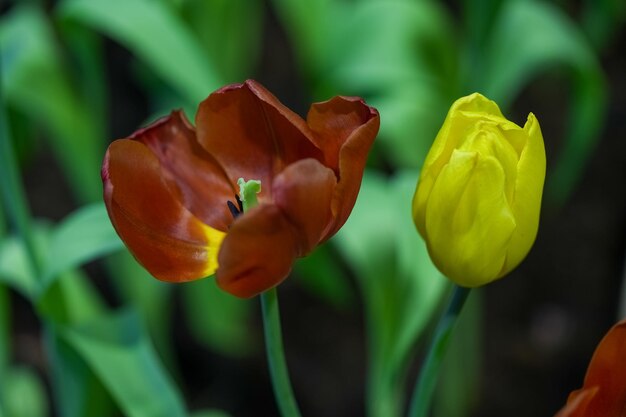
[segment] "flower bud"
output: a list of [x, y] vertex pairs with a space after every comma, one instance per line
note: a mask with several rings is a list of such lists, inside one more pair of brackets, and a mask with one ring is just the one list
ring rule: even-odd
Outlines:
[[523, 128], [505, 119], [496, 104], [477, 93], [458, 100], [453, 104], [426, 158], [413, 200], [412, 211], [415, 224], [426, 243], [433, 262], [443, 274], [459, 285], [467, 287], [480, 286], [502, 277], [516, 267], [528, 253], [537, 234], [546, 163], [544, 144], [539, 123], [531, 112]]

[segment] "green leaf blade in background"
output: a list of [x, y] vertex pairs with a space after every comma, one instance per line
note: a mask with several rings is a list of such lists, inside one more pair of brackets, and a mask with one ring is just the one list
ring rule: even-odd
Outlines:
[[16, 237], [6, 237], [0, 241], [0, 282], [19, 292], [26, 298], [32, 298], [38, 293], [40, 288], [36, 273], [33, 269], [28, 254], [22, 241]]
[[181, 3], [181, 13], [203, 47], [203, 52], [209, 55], [224, 83], [240, 82], [251, 77], [251, 73], [259, 57], [263, 38], [261, 31], [263, 18], [262, 2], [258, 0], [187, 0]]
[[55, 227], [50, 237], [49, 248], [44, 265], [43, 277], [44, 285], [48, 285], [61, 273], [124, 248], [123, 244], [111, 224], [104, 203], [96, 203], [78, 209]]
[[303, 258], [298, 259], [294, 266], [295, 276], [299, 279], [299, 283], [309, 291], [327, 302], [338, 309], [345, 309], [354, 306], [356, 301], [356, 294], [346, 278], [345, 273], [341, 267], [336, 253], [333, 249], [330, 244], [325, 244], [317, 248], [314, 252]]
[[107, 417], [113, 414], [112, 403], [108, 394], [94, 373], [81, 358], [61, 336], [55, 326], [49, 325], [45, 327], [44, 338], [44, 346], [50, 362], [50, 376], [52, 384], [52, 393], [55, 400], [54, 404], [58, 415], [65, 417]]
[[549, 68], [558, 67], [568, 69], [572, 75], [572, 85], [571, 104], [568, 117], [565, 141], [557, 160], [548, 176], [546, 197], [560, 205], [572, 191], [599, 137], [604, 120], [607, 101], [607, 92], [603, 73], [591, 47], [581, 31], [573, 24], [563, 12], [547, 2], [511, 0], [503, 6], [490, 36], [491, 42], [487, 49], [482, 79], [478, 84], [480, 89], [506, 109], [525, 85]]
[[18, 109], [29, 117], [34, 124], [42, 126], [49, 131], [50, 143], [56, 157], [61, 163], [66, 178], [82, 201], [94, 201], [101, 198], [101, 185], [98, 176], [93, 174], [98, 170], [104, 150], [104, 132], [99, 130], [96, 120], [74, 91], [71, 83], [67, 76], [51, 25], [41, 10], [29, 5], [21, 5], [14, 8], [0, 20], [0, 48], [1, 82], [4, 96], [8, 105]]
[[332, 241], [343, 255], [355, 274], [364, 302], [366, 325], [368, 332], [368, 352], [370, 369], [368, 370], [367, 409], [369, 417], [394, 417], [401, 415], [407, 366], [413, 348], [440, 304], [449, 285], [432, 264], [423, 242], [413, 224], [411, 216], [411, 201], [417, 179], [417, 172], [403, 172], [390, 179], [369, 169], [365, 174], [358, 199], [352, 214], [342, 229]]
[[78, 325], [68, 326], [57, 326], [57, 332], [64, 342], [73, 349], [98, 377], [126, 416], [133, 417], [185, 417], [187, 413], [181, 396], [166, 373], [155, 352], [137, 314], [130, 311], [123, 311], [98, 318]]
[[302, 70], [307, 76], [313, 79], [326, 68], [326, 47], [332, 44], [328, 35], [333, 29], [333, 18], [338, 2], [334, 0], [310, 0], [305, 2], [289, 0], [273, 0], [272, 3], [275, 9], [296, 45], [294, 49], [300, 62]]
[[616, 34], [626, 21], [626, 3], [621, 0], [585, 0], [582, 25], [596, 50], [601, 50], [607, 47], [612, 39], [614, 39]]
[[250, 354], [254, 348], [254, 335], [250, 330], [250, 322], [252, 311], [252, 304], [250, 300], [240, 299], [229, 294], [218, 288], [214, 277], [209, 277], [204, 279], [186, 283], [182, 288], [184, 300], [183, 306], [186, 319], [195, 338], [216, 352], [229, 357], [240, 357]]
[[58, 14], [65, 19], [74, 19], [112, 38], [128, 49], [145, 62], [170, 85], [172, 85], [189, 103], [198, 103], [210, 93], [222, 85], [222, 79], [198, 41], [183, 23], [182, 19], [161, 2], [145, 0], [112, 0], [104, 2], [85, 0], [64, 0], [59, 5]]
[[48, 415], [48, 403], [43, 382], [34, 370], [21, 366], [14, 366], [9, 368], [0, 381], [0, 414], [9, 417], [44, 417]]

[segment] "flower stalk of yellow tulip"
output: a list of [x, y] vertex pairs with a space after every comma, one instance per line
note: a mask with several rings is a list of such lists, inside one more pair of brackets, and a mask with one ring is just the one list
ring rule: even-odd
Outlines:
[[523, 128], [505, 119], [497, 105], [477, 92], [458, 100], [453, 104], [425, 160], [413, 200], [412, 212], [417, 229], [425, 241], [431, 258], [439, 270], [456, 284], [447, 308], [439, 323], [414, 391], [409, 412], [409, 417], [423, 417], [427, 415], [442, 359], [451, 333], [471, 288], [481, 286], [504, 276], [516, 267], [528, 253], [537, 235], [546, 164], [544, 144], [538, 121], [531, 112]]

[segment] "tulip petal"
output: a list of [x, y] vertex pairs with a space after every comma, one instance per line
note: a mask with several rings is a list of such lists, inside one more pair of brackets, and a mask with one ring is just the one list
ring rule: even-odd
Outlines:
[[104, 199], [111, 220], [117, 232], [135, 257], [152, 275], [161, 280], [172, 282], [182, 282], [204, 277], [213, 273], [217, 267], [217, 255], [224, 233], [206, 225], [185, 208], [177, 198], [179, 193], [173, 193], [158, 159], [148, 147], [138, 141], [124, 140], [117, 140], [110, 145], [103, 164], [102, 177], [104, 184]]
[[626, 319], [613, 326], [601, 341], [595, 351], [588, 368], [583, 387], [588, 388], [598, 387], [598, 391], [587, 407], [587, 417], [600, 417], [623, 416], [626, 411], [626, 369], [624, 365], [626, 356]]
[[182, 111], [174, 111], [170, 115], [159, 120], [149, 126], [134, 133], [130, 138], [141, 142], [150, 148], [160, 161], [164, 177], [176, 184], [176, 188], [181, 192], [180, 199], [183, 205], [206, 224], [223, 231], [227, 230], [228, 226], [232, 221], [232, 216], [227, 206], [227, 201], [234, 200], [237, 191], [233, 183], [229, 180], [220, 164], [198, 144], [195, 131], [186, 119]]
[[502, 122], [506, 122], [496, 103], [477, 93], [462, 97], [454, 102], [447, 114], [443, 124], [434, 141], [424, 162], [422, 172], [431, 175], [436, 178], [440, 171], [450, 158], [454, 149], [458, 149], [471, 132], [467, 131], [468, 128], [472, 129], [476, 122], [482, 121], [494, 123]]
[[505, 192], [508, 201], [512, 201], [514, 197], [515, 188], [518, 166], [518, 155], [515, 149], [506, 139], [501, 131], [494, 125], [483, 122], [479, 122], [473, 125], [473, 130], [459, 148], [459, 150], [477, 152], [482, 156], [492, 156], [498, 160], [504, 170], [505, 176]]
[[298, 238], [292, 226], [278, 207], [272, 204], [262, 204], [253, 208], [235, 220], [228, 234], [224, 240], [218, 257], [219, 267], [216, 273], [216, 278], [218, 286], [225, 291], [239, 297], [246, 298], [252, 297], [279, 284], [287, 277], [291, 270], [293, 261], [301, 250], [298, 246]]
[[425, 213], [426, 205], [436, 179], [443, 168], [449, 161], [453, 152], [461, 147], [465, 139], [471, 136], [474, 131], [476, 122], [492, 123], [507, 122], [500, 111], [496, 103], [477, 93], [457, 99], [452, 105], [426, 157], [422, 167], [418, 186], [413, 201], [413, 218], [420, 233], [423, 237], [425, 233]]
[[[270, 92], [254, 81], [249, 80], [244, 83], [227, 86], [215, 92], [200, 104], [196, 118], [196, 124], [198, 139], [201, 145], [221, 163], [231, 180], [235, 181], [239, 178], [260, 180], [264, 184], [271, 184], [274, 176], [288, 165], [298, 160], [310, 157], [321, 159], [321, 153], [309, 139], [310, 133], [303, 119], [279, 102]], [[259, 195], [260, 202], [269, 201], [272, 187], [264, 187]]]
[[535, 116], [531, 113], [524, 128], [528, 136], [528, 141], [522, 152], [518, 165], [518, 172], [516, 180], [514, 198], [511, 204], [511, 209], [516, 220], [518, 227], [511, 240], [507, 257], [505, 268], [508, 272], [516, 267], [525, 257], [534, 243], [538, 231], [541, 201], [546, 169], [546, 157], [543, 139], [539, 124]]
[[579, 390], [571, 393], [566, 404], [554, 417], [594, 417], [587, 412], [587, 410], [590, 404], [596, 395], [600, 387], [596, 387]]
[[378, 132], [380, 124], [380, 117], [376, 109], [366, 105], [362, 99], [354, 97], [335, 97], [330, 100], [312, 105], [307, 117], [307, 122], [314, 133], [314, 140], [317, 146], [324, 151], [325, 164], [335, 171], [338, 177], [338, 182], [332, 202], [331, 208], [335, 222], [327, 232], [324, 240], [335, 234], [343, 225], [351, 212], [356, 200], [360, 187], [368, 153]]
[[505, 261], [507, 245], [516, 226], [504, 192], [504, 170], [495, 157], [484, 157], [472, 152], [454, 150], [449, 162], [442, 170], [435, 182], [428, 200], [425, 213], [426, 235], [425, 239], [432, 259], [439, 269], [448, 277], [460, 285], [471, 287], [482, 285], [499, 277]]
[[622, 320], [611, 328], [598, 345], [589, 364], [585, 378], [583, 388], [572, 392], [569, 397], [567, 403], [555, 417], [620, 417], [626, 414], [626, 369], [623, 365], [626, 357], [626, 320]]
[[316, 160], [309, 158], [295, 163], [289, 166], [275, 178], [273, 185], [273, 194], [275, 203], [285, 214], [287, 218], [294, 226], [300, 235], [302, 252], [297, 256], [303, 256], [309, 253], [320, 241], [324, 236], [331, 222], [331, 202], [337, 182], [336, 176], [333, 171]]

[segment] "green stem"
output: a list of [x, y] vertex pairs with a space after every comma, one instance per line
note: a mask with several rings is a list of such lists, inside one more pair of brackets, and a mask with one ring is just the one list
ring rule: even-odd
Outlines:
[[[283, 346], [277, 290], [273, 288], [260, 294], [267, 357], [271, 380], [276, 401], [282, 417], [297, 417], [301, 416], [293, 391], [290, 380]], [[245, 180], [241, 178], [237, 181], [240, 188], [239, 196], [243, 206], [244, 213], [258, 204], [257, 194], [261, 192], [261, 182], [257, 180]]]
[[264, 327], [264, 331], [268, 363], [275, 397], [282, 417], [300, 417], [301, 415], [294, 395], [289, 376], [283, 347], [279, 308], [276, 288], [271, 288], [260, 295]]
[[455, 285], [448, 305], [437, 326], [436, 331], [414, 389], [408, 415], [410, 417], [426, 417], [428, 414], [440, 369], [451, 335], [461, 310], [470, 292], [470, 289]]

